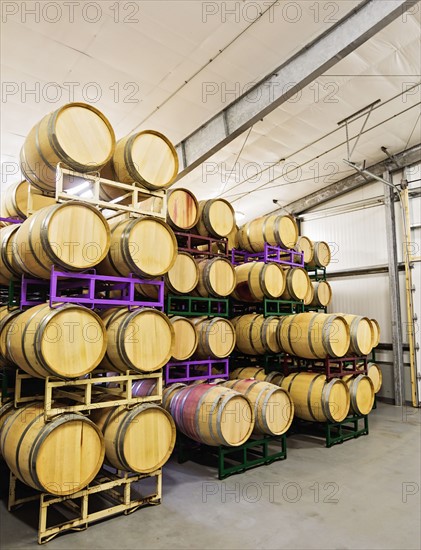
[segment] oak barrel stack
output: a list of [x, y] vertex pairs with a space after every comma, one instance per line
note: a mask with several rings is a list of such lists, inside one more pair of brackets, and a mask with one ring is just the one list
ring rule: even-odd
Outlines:
[[20, 154], [20, 163], [25, 179], [41, 191], [50, 193], [54, 192], [56, 185], [56, 165], [61, 162], [64, 167], [76, 172], [83, 173], [98, 171], [109, 162], [114, 152], [115, 144], [115, 137], [114, 132], [107, 118], [97, 109], [91, 105], [83, 103], [69, 103], [47, 115], [37, 124], [33, 127], [26, 138]]

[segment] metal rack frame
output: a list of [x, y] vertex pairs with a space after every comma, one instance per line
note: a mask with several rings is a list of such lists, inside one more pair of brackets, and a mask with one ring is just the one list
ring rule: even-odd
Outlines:
[[359, 416], [354, 414], [349, 416], [341, 422], [334, 422], [328, 421], [324, 423], [318, 422], [310, 422], [299, 419], [295, 419], [288, 435], [292, 436], [296, 434], [304, 434], [316, 437], [324, 438], [326, 447], [329, 448], [333, 446], [358, 437], [369, 434], [368, 415], [364, 416]]
[[[153, 307], [160, 310], [164, 310], [164, 282], [159, 280], [145, 280], [137, 277], [132, 274], [128, 277], [117, 277], [97, 274], [95, 268], [85, 272], [70, 272], [58, 270], [54, 265], [51, 270], [51, 280], [35, 279], [22, 275], [20, 293], [20, 307], [33, 306], [44, 302], [49, 294], [49, 304], [52, 309], [58, 303], [71, 303], [85, 306], [92, 309], [97, 308], [126, 307], [130, 309], [134, 307]], [[157, 300], [136, 297], [135, 287], [137, 284], [157, 286], [158, 296]], [[30, 298], [30, 286], [40, 293], [40, 298]], [[113, 298], [108, 295], [113, 291], [121, 293], [120, 297]], [[109, 297], [99, 297], [104, 292]], [[12, 302], [14, 299], [14, 293], [12, 289]]]
[[[68, 412], [84, 412], [88, 413], [93, 409], [112, 407], [130, 407], [140, 403], [152, 402], [160, 403], [162, 399], [163, 376], [161, 371], [148, 374], [119, 373], [108, 376], [106, 371], [91, 373], [88, 378], [72, 380], [64, 380], [52, 378], [37, 379], [17, 369], [16, 374], [14, 401], [15, 407], [35, 400], [44, 401], [44, 418], [46, 422], [56, 415]], [[156, 391], [153, 395], [138, 397], [133, 396], [132, 391], [133, 382], [151, 378], [157, 381]], [[68, 405], [54, 406], [55, 402], [60, 399], [65, 399], [73, 403]], [[108, 400], [98, 402], [91, 397], [108, 396]], [[116, 384], [118, 387], [110, 387], [111, 383]]]
[[[165, 383], [167, 384], [179, 382], [190, 382], [200, 380], [208, 380], [220, 378], [229, 378], [229, 359], [209, 359], [205, 360], [193, 360], [170, 362], [165, 367], [164, 375]], [[204, 367], [207, 369], [205, 373], [201, 373], [197, 371], [197, 367]], [[217, 374], [212, 374], [212, 368], [221, 369], [221, 372]]]
[[[31, 491], [35, 494], [20, 499], [17, 494], [21, 487], [27, 487], [10, 471], [10, 479], [8, 503], [8, 510], [11, 511], [28, 502], [39, 501], [38, 544], [45, 544], [59, 534], [75, 530], [86, 530], [90, 524], [102, 519], [115, 515], [123, 513], [127, 515], [144, 506], [161, 504], [162, 495], [162, 469], [149, 474], [133, 474], [126, 472], [113, 471], [103, 468], [93, 481], [84, 489], [67, 496], [56, 496], [46, 493]], [[133, 496], [134, 484], [146, 479], [153, 479], [155, 483], [155, 488], [153, 492], [145, 496]], [[49, 525], [49, 515], [50, 509], [61, 510], [77, 514], [77, 518]], [[90, 504], [95, 497], [102, 497], [102, 506], [100, 510], [94, 512], [90, 511]]]
[[213, 447], [198, 443], [190, 439], [183, 435], [178, 437], [177, 447], [178, 461], [180, 464], [191, 460], [199, 462], [205, 459], [212, 465], [216, 464], [218, 472], [218, 479], [222, 480], [232, 475], [242, 473], [250, 469], [261, 466], [268, 465], [279, 460], [285, 460], [287, 457], [287, 451], [286, 434], [279, 436], [253, 436], [242, 445], [234, 447], [223, 446]]
[[[195, 256], [204, 256], [209, 258], [216, 257], [223, 257], [228, 258], [228, 242], [226, 238], [218, 239], [194, 234], [179, 232], [175, 232], [178, 244], [178, 250], [181, 251], [187, 252]], [[213, 244], [223, 247], [223, 252], [218, 251], [216, 253], [211, 250]], [[202, 246], [207, 247], [203, 250], [199, 250], [197, 246]]]
[[179, 295], [167, 294], [165, 312], [168, 315], [177, 315], [189, 317], [206, 316], [210, 317], [215, 316], [227, 318], [229, 317], [229, 300], [225, 298], [201, 297], [196, 297], [188, 295]]
[[278, 246], [274, 246], [264, 243], [264, 252], [249, 252], [235, 248], [231, 250], [231, 263], [234, 265], [239, 265], [253, 261], [262, 261], [265, 263], [272, 262], [291, 267], [304, 267], [304, 254], [305, 253], [289, 249], [284, 249]]

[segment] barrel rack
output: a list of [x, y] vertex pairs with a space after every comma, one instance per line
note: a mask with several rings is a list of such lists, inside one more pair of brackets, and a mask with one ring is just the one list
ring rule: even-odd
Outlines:
[[329, 448], [335, 445], [340, 444], [348, 440], [355, 439], [363, 435], [369, 435], [368, 416], [360, 416], [352, 414], [340, 422], [334, 422], [328, 421], [324, 423], [306, 421], [299, 419], [294, 419], [293, 423], [287, 435], [291, 436], [299, 434], [304, 434], [313, 437], [324, 439], [326, 447]]
[[264, 252], [249, 252], [242, 250], [233, 248], [231, 251], [231, 263], [234, 265], [240, 265], [252, 261], [263, 261], [264, 263], [273, 262], [278, 263], [287, 267], [304, 267], [304, 253], [290, 249], [286, 249], [276, 246], [272, 246], [267, 243], [264, 243]]
[[316, 282], [322, 281], [326, 281], [327, 280], [326, 267], [305, 267], [311, 280], [313, 280]]
[[228, 318], [229, 312], [229, 300], [224, 298], [202, 297], [196, 297], [188, 295], [176, 295], [168, 294], [166, 301], [165, 313], [169, 315], [179, 315], [189, 317], [206, 316], [210, 317], [215, 316]]
[[[46, 543], [59, 534], [74, 530], [78, 531], [86, 529], [91, 523], [122, 513], [127, 515], [144, 506], [161, 504], [162, 494], [162, 469], [149, 474], [134, 474], [103, 467], [94, 480], [84, 489], [70, 495], [58, 497], [47, 493], [41, 493], [30, 489], [10, 473], [10, 479], [8, 503], [8, 510], [12, 511], [20, 506], [37, 500], [39, 504], [38, 535], [38, 544]], [[73, 518], [61, 523], [51, 524], [50, 515], [55, 512], [65, 517], [73, 516]], [[140, 493], [148, 480], [154, 482], [154, 489], [150, 492], [149, 488], [145, 487], [145, 496]], [[31, 495], [27, 496], [18, 495], [23, 490]], [[92, 511], [94, 506], [99, 509]]]
[[[37, 279], [22, 275], [20, 282], [11, 281], [9, 288], [9, 306], [16, 305], [23, 307], [34, 306], [49, 300], [50, 308], [60, 303], [70, 303], [82, 305], [89, 308], [136, 307], [153, 307], [160, 310], [164, 310], [164, 282], [156, 280], [145, 280], [137, 277], [132, 274], [128, 277], [117, 277], [97, 274], [95, 268], [85, 272], [74, 272], [64, 271], [52, 266], [50, 279]], [[157, 286], [158, 296], [156, 300], [148, 299], [138, 295], [135, 288], [137, 284]]]
[[231, 316], [242, 315], [249, 313], [262, 313], [265, 317], [270, 316], [283, 316], [300, 313], [304, 312], [305, 307], [303, 301], [279, 300], [264, 298], [263, 302], [253, 303], [247, 303], [231, 300]]
[[[179, 382], [192, 382], [200, 380], [213, 380], [221, 378], [229, 379], [229, 359], [210, 359], [200, 360], [177, 361], [168, 363], [165, 367], [164, 376], [166, 384], [169, 384]], [[212, 373], [213, 369], [218, 370], [217, 374]]]
[[[79, 201], [93, 205], [102, 211], [107, 219], [125, 214], [136, 217], [142, 215], [153, 216], [165, 220], [167, 215], [167, 195], [166, 190], [150, 190], [135, 184], [126, 184], [106, 179], [100, 176], [99, 172], [79, 173], [65, 168], [58, 162], [56, 170], [56, 179], [55, 194], [48, 195], [30, 186], [28, 197], [28, 214], [34, 213], [34, 201], [44, 198], [51, 204], [52, 200], [56, 202]], [[155, 212], [142, 208], [142, 202], [152, 197], [156, 197], [162, 200], [160, 211]], [[120, 194], [115, 200], [102, 200], [101, 195], [106, 188], [117, 190]], [[79, 194], [82, 189], [84, 193], [83, 197]]]
[[[228, 258], [228, 242], [226, 238], [217, 239], [212, 237], [208, 237], [195, 234], [180, 232], [175, 231], [175, 235], [178, 243], [178, 250], [192, 254], [194, 256], [200, 256], [208, 258], [217, 257], [223, 257]], [[216, 251], [212, 251], [212, 246], [217, 249]]]
[[241, 445], [236, 447], [221, 446], [215, 447], [204, 445], [194, 441], [179, 433], [177, 440], [176, 449], [179, 464], [187, 462], [189, 460], [215, 467], [216, 464], [218, 475], [218, 479], [222, 480], [234, 474], [238, 474], [255, 467], [267, 465], [279, 460], [283, 460], [287, 458], [286, 435], [276, 436], [262, 436], [264, 437], [253, 436], [247, 441]]
[[[44, 401], [44, 417], [47, 422], [55, 415], [70, 412], [81, 412], [88, 413], [93, 409], [112, 407], [131, 407], [140, 403], [153, 402], [160, 403], [162, 399], [162, 383], [163, 377], [161, 371], [148, 374], [141, 374], [128, 371], [124, 374], [112, 373], [112, 377], [105, 371], [94, 371], [85, 378], [66, 380], [55, 378], [36, 379], [30, 375], [16, 368], [16, 377], [14, 399], [15, 407], [36, 400]], [[157, 383], [154, 393], [148, 396], [136, 397], [132, 395], [132, 387], [134, 382], [146, 379], [154, 379]], [[54, 406], [60, 399], [64, 399], [71, 404], [62, 404]], [[98, 402], [95, 398], [108, 396], [108, 399]], [[110, 387], [111, 383], [115, 387]]]

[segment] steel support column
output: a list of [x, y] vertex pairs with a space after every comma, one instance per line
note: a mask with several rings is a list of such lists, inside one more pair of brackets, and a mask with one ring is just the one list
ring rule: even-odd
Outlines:
[[[394, 392], [395, 405], [402, 406], [404, 401], [404, 381], [402, 323], [399, 286], [399, 280], [395, 213], [394, 190], [388, 185], [384, 184], [387, 247], [388, 251], [389, 277], [390, 300], [392, 327], [393, 362]], [[392, 182], [391, 174], [388, 171], [383, 174], [383, 178], [388, 181]]]

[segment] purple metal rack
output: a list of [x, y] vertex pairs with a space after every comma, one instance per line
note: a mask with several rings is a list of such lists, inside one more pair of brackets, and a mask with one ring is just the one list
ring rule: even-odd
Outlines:
[[304, 267], [304, 253], [293, 250], [282, 249], [282, 248], [276, 246], [272, 246], [265, 242], [263, 252], [251, 252], [235, 249], [235, 248], [231, 250], [231, 263], [234, 265], [238, 265], [252, 261], [273, 262], [294, 267]]
[[[228, 257], [228, 243], [227, 239], [219, 239], [192, 234], [179, 232], [175, 232], [178, 243], [178, 250], [181, 251], [187, 252], [194, 255], [209, 256], [207, 257], [219, 256]], [[223, 252], [212, 252], [212, 244], [216, 244], [222, 246], [224, 250]], [[198, 250], [197, 246], [206, 246], [206, 250]]]
[[[93, 270], [88, 273], [58, 271], [53, 266], [50, 280], [29, 279], [22, 276], [20, 303], [21, 307], [26, 306], [32, 306], [40, 303], [43, 299], [35, 301], [28, 299], [28, 285], [33, 285], [39, 287], [46, 287], [49, 292], [49, 305], [53, 308], [55, 303], [73, 303], [86, 306], [92, 309], [97, 308], [108, 308], [120, 306], [125, 307], [153, 307], [164, 311], [164, 281], [143, 280], [134, 276], [126, 277], [118, 277], [99, 275]], [[158, 300], [139, 299], [135, 298], [135, 284], [152, 285], [158, 288]], [[100, 293], [116, 291], [121, 294], [117, 297], [101, 297]], [[63, 293], [73, 289], [80, 292], [67, 296]]]
[[0, 222], [6, 222], [14, 224], [19, 224], [23, 223], [24, 220], [23, 220], [16, 218], [4, 217], [0, 217]]
[[[167, 384], [177, 382], [190, 382], [198, 380], [204, 380], [220, 378], [229, 378], [229, 359], [207, 359], [207, 360], [171, 362], [165, 366], [165, 383]], [[221, 370], [221, 372], [217, 374], [212, 374], [212, 368], [216, 368]], [[206, 372], [198, 371], [196, 367], [202, 367], [206, 366]]]

